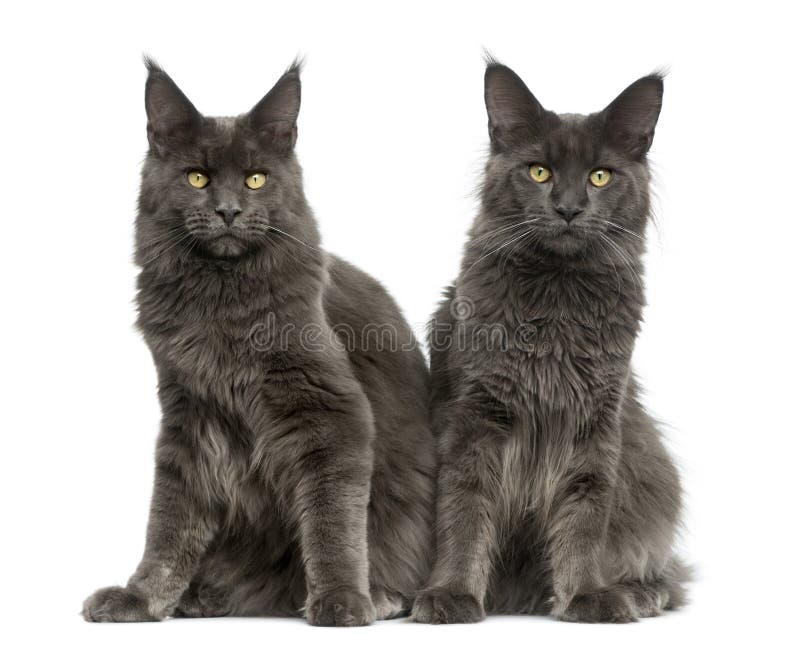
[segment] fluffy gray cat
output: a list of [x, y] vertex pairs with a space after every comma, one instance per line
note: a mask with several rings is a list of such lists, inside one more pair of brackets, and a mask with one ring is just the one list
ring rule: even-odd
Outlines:
[[[170, 616], [303, 615], [315, 625], [359, 625], [405, 613], [429, 567], [435, 474], [435, 450], [427, 413], [428, 375], [424, 360], [395, 303], [375, 280], [319, 248], [319, 234], [303, 192], [301, 170], [294, 153], [300, 97], [299, 65], [293, 65], [251, 112], [236, 118], [204, 118], [163, 70], [148, 60], [146, 104], [150, 148], [144, 165], [136, 230], [139, 324], [157, 366], [163, 420], [157, 446], [154, 488], [144, 556], [126, 586], [100, 589], [85, 601], [82, 615], [89, 621], [154, 621]], [[392, 343], [366, 333], [372, 325], [393, 330]]]
[[641, 407], [630, 361], [644, 306], [641, 259], [650, 208], [647, 156], [661, 107], [663, 84], [658, 74], [635, 81], [603, 111], [586, 116], [556, 114], [544, 109], [512, 69], [490, 60], [484, 78], [491, 147], [482, 192], [482, 207], [467, 241], [461, 272], [434, 318], [430, 335], [434, 428], [439, 440], [437, 560], [427, 588], [417, 597], [412, 614], [415, 621], [435, 623], [475, 622], [489, 613], [549, 613], [563, 620], [587, 622], [629, 622], [683, 604], [686, 571], [672, 552], [682, 502], [679, 478], [654, 421]]

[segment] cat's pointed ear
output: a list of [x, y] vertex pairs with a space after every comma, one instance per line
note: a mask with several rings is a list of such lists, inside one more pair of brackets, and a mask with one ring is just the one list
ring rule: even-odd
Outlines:
[[662, 104], [663, 88], [663, 76], [659, 74], [652, 74], [636, 81], [628, 87], [602, 112], [606, 137], [617, 147], [637, 159], [643, 158], [650, 149]]
[[297, 137], [297, 121], [301, 100], [301, 89], [300, 74], [303, 63], [299, 60], [295, 60], [273, 87], [256, 105], [248, 114], [248, 118], [250, 125], [264, 143], [269, 146], [281, 151], [288, 151], [294, 148]]
[[547, 112], [514, 71], [488, 57], [484, 81], [484, 95], [488, 118], [489, 133], [493, 150], [497, 151], [507, 149], [519, 141], [524, 141], [541, 133]]
[[148, 121], [147, 128], [148, 140], [153, 151], [159, 153], [170, 145], [187, 141], [194, 133], [203, 118], [186, 96], [164, 70], [152, 59], [145, 57], [145, 64], [148, 70], [148, 75], [145, 88], [145, 105]]

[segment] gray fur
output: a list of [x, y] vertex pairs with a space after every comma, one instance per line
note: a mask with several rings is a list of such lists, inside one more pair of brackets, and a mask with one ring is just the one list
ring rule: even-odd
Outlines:
[[[435, 315], [431, 328], [432, 412], [440, 459], [437, 523], [437, 561], [427, 588], [417, 597], [411, 617], [423, 623], [477, 622], [488, 613], [549, 613], [565, 621], [628, 622], [683, 604], [686, 572], [672, 551], [682, 503], [678, 476], [654, 421], [641, 406], [630, 361], [644, 306], [641, 259], [649, 210], [649, 173], [646, 158], [661, 105], [663, 82], [658, 74], [638, 80], [603, 111], [589, 116], [559, 115], [545, 110], [513, 71], [490, 60], [485, 79], [491, 149], [482, 190], [482, 208], [472, 228], [458, 278]], [[611, 182], [601, 189], [588, 184], [589, 172], [599, 166], [614, 170]], [[545, 163], [554, 172], [548, 183], [536, 184], [527, 172], [533, 162]]]
[[[416, 590], [429, 569], [435, 457], [427, 410], [428, 375], [425, 363], [396, 305], [375, 280], [319, 248], [319, 234], [303, 192], [301, 170], [293, 151], [300, 100], [299, 65], [293, 65], [251, 113], [235, 118], [203, 118], [162, 69], [149, 60], [146, 94], [150, 148], [143, 170], [136, 233], [139, 325], [157, 366], [163, 420], [157, 446], [155, 480], [144, 558], [126, 586], [101, 589], [86, 600], [82, 613], [88, 621], [153, 621], [169, 616], [302, 615], [316, 625], [361, 625], [407, 612]], [[331, 336], [331, 329], [359, 332], [372, 323], [393, 327], [403, 348], [388, 348]], [[207, 188], [195, 189], [186, 182], [187, 170], [200, 168], [212, 177]], [[244, 186], [246, 173], [268, 171], [267, 185], [255, 191]], [[310, 325], [316, 331], [311, 338], [303, 336]]]

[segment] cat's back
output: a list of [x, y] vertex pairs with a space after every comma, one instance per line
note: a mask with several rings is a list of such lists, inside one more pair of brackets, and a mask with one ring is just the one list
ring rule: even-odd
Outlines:
[[368, 274], [336, 256], [330, 255], [329, 280], [324, 293], [325, 314], [339, 341], [344, 344], [357, 376], [373, 404], [389, 405], [393, 401], [417, 416], [425, 407], [428, 384], [428, 371], [423, 356], [412, 331], [395, 302], [380, 283]]

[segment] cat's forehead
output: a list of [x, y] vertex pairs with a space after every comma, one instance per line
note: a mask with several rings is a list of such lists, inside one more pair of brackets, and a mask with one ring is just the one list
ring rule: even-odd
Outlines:
[[195, 143], [198, 152], [203, 158], [205, 167], [211, 169], [221, 169], [230, 167], [248, 169], [256, 168], [259, 162], [264, 156], [264, 152], [259, 146], [255, 137], [239, 118], [231, 117], [206, 117], [201, 131]]
[[597, 136], [594, 120], [586, 115], [574, 114], [559, 114], [558, 119], [558, 126], [549, 130], [543, 138], [542, 142], [550, 162], [552, 163], [590, 160], [598, 156], [600, 143]]

